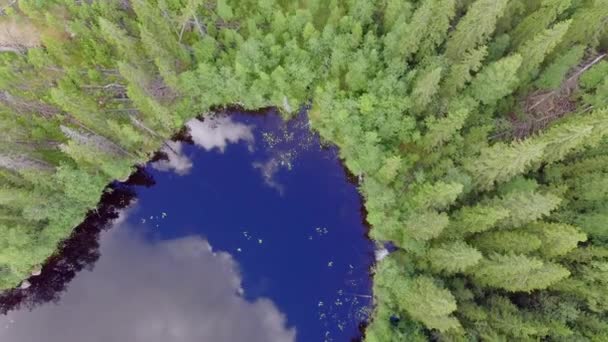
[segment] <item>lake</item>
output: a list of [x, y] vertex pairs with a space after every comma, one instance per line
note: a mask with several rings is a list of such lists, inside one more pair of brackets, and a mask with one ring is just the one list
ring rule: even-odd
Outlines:
[[198, 341], [348, 341], [357, 339], [372, 310], [370, 269], [374, 260], [374, 245], [367, 237], [361, 198], [341, 164], [335, 147], [322, 145], [317, 136], [310, 133], [305, 112], [287, 123], [271, 111], [264, 114], [232, 113], [189, 122], [189, 134], [182, 134], [182, 140], [168, 142], [155, 161], [141, 168], [128, 182], [111, 184], [98, 212], [92, 213], [63, 247], [63, 252], [50, 260], [39, 275], [34, 275], [20, 288], [0, 297], [0, 308], [8, 313], [0, 317], [0, 340], [15, 342], [45, 341], [49, 342]]

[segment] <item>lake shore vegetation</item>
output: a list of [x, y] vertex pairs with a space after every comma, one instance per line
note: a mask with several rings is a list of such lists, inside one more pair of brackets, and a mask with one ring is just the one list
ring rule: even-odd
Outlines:
[[231, 106], [251, 110], [276, 106], [287, 118], [308, 104], [311, 127], [326, 141], [337, 145], [345, 165], [359, 180], [373, 240], [393, 243], [398, 249], [377, 263], [374, 272], [375, 313], [365, 335], [368, 341], [608, 341], [608, 57], [608, 0], [148, 0], [20, 0], [0, 9], [0, 103], [0, 290], [17, 286], [43, 263], [96, 205], [109, 181], [124, 179], [155, 152], [191, 118]]

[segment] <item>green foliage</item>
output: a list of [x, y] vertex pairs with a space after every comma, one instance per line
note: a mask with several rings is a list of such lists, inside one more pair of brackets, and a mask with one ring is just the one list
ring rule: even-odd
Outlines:
[[538, 250], [541, 246], [542, 242], [536, 235], [525, 230], [510, 230], [508, 231], [492, 231], [481, 234], [475, 237], [472, 241], [475, 247], [486, 253], [497, 252], [504, 253], [511, 252], [519, 254], [526, 254]]
[[464, 16], [459, 21], [454, 31], [446, 44], [446, 56], [454, 61], [458, 61], [462, 59], [465, 54], [470, 52], [477, 48], [477, 46], [485, 44], [490, 36], [494, 31], [497, 20], [505, 10], [508, 0], [477, 0], [472, 3]]
[[515, 254], [492, 254], [486, 259], [481, 260], [478, 267], [471, 271], [473, 276], [477, 282], [483, 286], [499, 288], [514, 292], [517, 291], [529, 292], [535, 290], [544, 289], [553, 284], [569, 276], [570, 272], [564, 267], [554, 263], [544, 262], [538, 258]]
[[557, 57], [540, 75], [536, 82], [536, 86], [542, 89], [555, 89], [559, 88], [570, 70], [580, 62], [584, 54], [585, 46], [581, 45], [577, 45], [563, 55]]
[[[422, 241], [430, 240], [440, 235], [443, 230], [449, 223], [449, 217], [444, 213], [440, 213], [433, 211], [426, 211], [422, 212], [418, 212], [404, 222], [404, 235], [405, 241], [409, 240], [411, 238]], [[407, 246], [406, 242], [402, 245]]]
[[450, 23], [451, 19], [454, 15], [455, 0], [431, 0], [422, 2], [413, 14], [411, 20], [406, 20], [402, 16], [385, 38], [385, 46], [387, 57], [389, 61], [407, 59], [418, 52], [422, 55], [430, 54], [445, 39]]
[[477, 264], [482, 258], [482, 254], [474, 248], [461, 241], [451, 243], [445, 243], [429, 249], [427, 257], [434, 272], [444, 272], [450, 274], [462, 272]]
[[459, 108], [448, 113], [446, 117], [438, 119], [431, 117], [426, 123], [428, 130], [424, 138], [424, 145], [428, 148], [434, 148], [450, 140], [454, 135], [458, 134], [458, 132], [464, 125], [469, 114], [469, 110], [464, 108]]
[[543, 257], [550, 258], [561, 256], [566, 254], [575, 249], [579, 243], [587, 240], [587, 236], [576, 227], [570, 225], [562, 224], [540, 222], [532, 225], [528, 230], [532, 232], [540, 239], [541, 243], [539, 252]]
[[427, 209], [431, 208], [438, 209], [442, 209], [447, 207], [456, 200], [457, 196], [461, 193], [463, 188], [462, 184], [456, 183], [451, 183], [437, 182], [439, 183], [432, 184], [426, 183], [413, 190], [414, 194], [410, 200], [412, 207], [419, 209]]
[[516, 26], [511, 34], [511, 41], [513, 46], [518, 47], [527, 40], [531, 39], [537, 32], [540, 32], [545, 29], [558, 18], [559, 15], [568, 9], [571, 5], [572, 0], [542, 0], [539, 8], [526, 17]]
[[487, 57], [488, 51], [487, 46], [483, 46], [479, 48], [465, 53], [459, 62], [452, 65], [447, 76], [442, 85], [443, 91], [447, 96], [453, 96], [458, 91], [462, 89], [470, 82], [473, 77], [471, 73], [479, 71], [483, 64], [483, 60]]
[[506, 57], [483, 68], [478, 75], [474, 78], [470, 87], [472, 95], [482, 103], [488, 105], [492, 105], [497, 101], [511, 93], [518, 83], [517, 72], [521, 65], [523, 60], [521, 55], [517, 54], [512, 56]]
[[499, 227], [516, 228], [528, 223], [533, 222], [549, 214], [558, 207], [562, 200], [561, 198], [551, 193], [540, 193], [533, 191], [515, 191], [498, 198], [494, 198], [491, 202], [493, 206], [497, 206], [505, 209], [509, 211], [509, 215], [499, 223]]
[[537, 76], [540, 66], [543, 62], [548, 54], [552, 52], [555, 47], [559, 44], [566, 33], [571, 23], [572, 22], [569, 20], [557, 23], [552, 27], [537, 33], [534, 37], [523, 44], [516, 50], [527, 63], [523, 63], [519, 69], [517, 75], [521, 82], [528, 82]]
[[414, 88], [411, 95], [415, 106], [419, 111], [425, 108], [432, 100], [434, 95], [438, 92], [442, 69], [440, 66], [426, 73], [419, 78], [414, 85]]
[[452, 215], [452, 219], [447, 230], [450, 235], [464, 236], [473, 233], [483, 232], [492, 228], [505, 219], [510, 216], [510, 210], [502, 206], [495, 206], [481, 205], [477, 205], [472, 207], [464, 206]]
[[[517, 141], [510, 144], [500, 143], [495, 144], [490, 147], [483, 148], [480, 155], [476, 158], [467, 160], [465, 166], [474, 177], [479, 187], [487, 189], [492, 187], [496, 182], [504, 182], [519, 174], [521, 174], [528, 170], [531, 165], [542, 157], [544, 144], [529, 140], [530, 141]], [[503, 163], [505, 160], [509, 160], [508, 164]]]
[[420, 276], [403, 283], [398, 289], [396, 294], [397, 305], [408, 313], [414, 319], [420, 321], [430, 328], [440, 331], [444, 331], [461, 328], [458, 320], [450, 315], [455, 311], [457, 307], [455, 299], [449, 291], [437, 285], [432, 277], [425, 276]]
[[580, 77], [580, 85], [587, 89], [595, 89], [604, 79], [608, 73], [608, 61], [603, 60], [596, 64], [590, 69]]
[[[345, 166], [358, 177], [374, 239], [393, 241], [400, 249], [378, 263], [374, 274], [375, 315], [366, 333], [369, 341], [514, 341], [607, 341], [608, 187], [608, 62], [602, 61], [600, 49], [606, 49], [608, 0], [544, 0], [312, 1], [154, 0], [112, 1], [22, 0], [5, 13], [36, 28], [41, 43], [23, 53], [0, 52], [0, 248], [0, 290], [15, 286], [55, 251], [57, 246], [95, 205], [107, 182], [125, 178], [136, 164], [142, 164], [191, 117], [235, 104], [248, 110], [274, 106], [287, 118], [308, 102], [310, 125], [325, 141], [337, 144]], [[534, 108], [531, 104], [546, 96], [546, 100]]]

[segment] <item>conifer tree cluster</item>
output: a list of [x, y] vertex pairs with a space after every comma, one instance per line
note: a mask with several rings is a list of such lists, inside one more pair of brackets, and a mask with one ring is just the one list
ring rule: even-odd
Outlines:
[[0, 277], [0, 290], [15, 286], [50, 255], [97, 202], [107, 182], [127, 177], [135, 165], [141, 164], [190, 118], [230, 105], [251, 109], [274, 106], [288, 116], [309, 101], [311, 126], [327, 141], [336, 144], [347, 168], [359, 178], [373, 239], [395, 244], [398, 250], [376, 264], [374, 279], [375, 313], [366, 333], [367, 341], [607, 341], [608, 337], [608, 62], [608, 0], [255, 0], [21, 0], [0, 11], [0, 21], [20, 26], [31, 37], [26, 45], [15, 42], [0, 53]]

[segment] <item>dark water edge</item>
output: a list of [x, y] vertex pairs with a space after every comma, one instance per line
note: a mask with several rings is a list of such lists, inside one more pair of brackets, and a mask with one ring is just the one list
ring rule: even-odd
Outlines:
[[[144, 167], [138, 166], [125, 182], [114, 181], [107, 186], [102, 195], [97, 208], [88, 212], [83, 222], [74, 229], [70, 237], [65, 240], [59, 245], [57, 253], [51, 256], [44, 264], [39, 275], [33, 275], [21, 284], [29, 284], [0, 293], [0, 314], [6, 315], [10, 311], [21, 309], [31, 310], [42, 304], [52, 302], [58, 302], [72, 280], [83, 270], [94, 270], [95, 262], [101, 257], [99, 239], [102, 232], [112, 227], [113, 222], [118, 218], [121, 211], [133, 204], [137, 196], [132, 186], [152, 187], [155, 183], [153, 177], [147, 173]], [[219, 111], [219, 114], [228, 115], [236, 113], [254, 116], [273, 114], [278, 112], [272, 108], [267, 108], [256, 111], [245, 111], [237, 107], [232, 107]], [[359, 194], [361, 205], [357, 214], [361, 217], [366, 239], [371, 241], [369, 235], [371, 227], [366, 219], [367, 215], [363, 200]], [[170, 139], [192, 145], [193, 140], [185, 126]], [[348, 182], [357, 189], [359, 185], [359, 179], [347, 169], [340, 159], [341, 167]], [[367, 320], [358, 324], [359, 335], [353, 337], [350, 341], [362, 341], [369, 321]], [[153, 155], [148, 163], [167, 159], [167, 155], [160, 150]], [[323, 142], [323, 148], [338, 150], [335, 146]], [[373, 277], [370, 269], [369, 276], [370, 285]], [[204, 121], [205, 117], [200, 116], [199, 120]]]
[[43, 263], [40, 275], [36, 276], [31, 276], [23, 282], [30, 285], [26, 288], [19, 287], [0, 293], [0, 314], [6, 315], [10, 311], [23, 308], [32, 309], [39, 305], [50, 302], [57, 302], [71, 280], [82, 270], [93, 270], [95, 262], [100, 258], [99, 247], [99, 239], [101, 232], [111, 227], [114, 220], [118, 218], [121, 211], [131, 205], [136, 197], [136, 193], [129, 186], [142, 186], [149, 187], [155, 184], [153, 179], [145, 173], [143, 168], [139, 167], [125, 182], [114, 182], [108, 185], [103, 193], [96, 209], [88, 212], [83, 222], [74, 229], [71, 235], [58, 246], [58, 251]]

